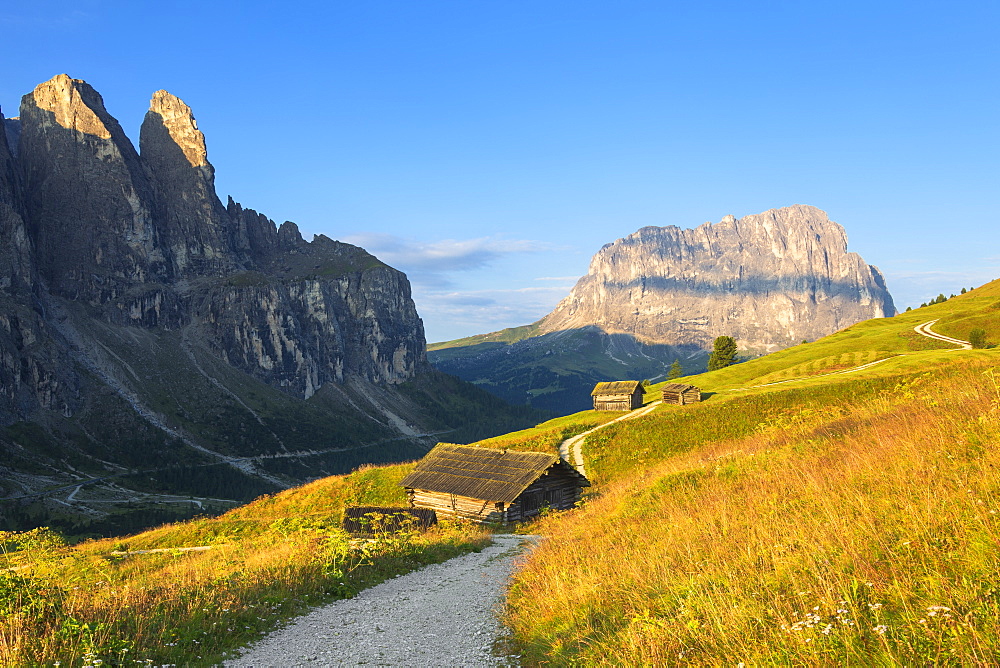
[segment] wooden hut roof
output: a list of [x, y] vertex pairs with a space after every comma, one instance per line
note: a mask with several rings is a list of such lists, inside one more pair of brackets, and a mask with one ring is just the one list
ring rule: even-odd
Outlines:
[[625, 394], [629, 395], [635, 392], [637, 387], [641, 387], [641, 381], [613, 381], [609, 382], [598, 382], [590, 396], [620, 395]]
[[489, 501], [511, 503], [528, 487], [560, 459], [556, 454], [511, 451], [486, 448], [454, 445], [441, 443], [416, 464], [415, 469], [400, 482], [405, 487], [447, 493]]
[[699, 389], [695, 386], [687, 384], [675, 383], [670, 383], [665, 385], [661, 388], [663, 392], [673, 392], [682, 393], [694, 389]]

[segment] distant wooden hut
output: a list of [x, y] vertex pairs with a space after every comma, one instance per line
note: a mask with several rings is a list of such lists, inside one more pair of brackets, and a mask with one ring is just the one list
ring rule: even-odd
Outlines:
[[676, 383], [667, 384], [662, 387], [662, 401], [666, 404], [671, 404], [684, 405], [701, 401], [701, 392], [699, 388], [692, 385]]
[[642, 407], [644, 390], [640, 381], [613, 381], [597, 383], [592, 393], [594, 410], [601, 411], [629, 411]]
[[465, 518], [481, 522], [497, 522], [504, 523], [524, 520], [536, 515], [546, 507], [559, 510], [572, 508], [579, 500], [582, 488], [590, 485], [587, 479], [553, 453], [523, 452], [446, 444], [441, 443], [428, 453], [400, 483], [406, 488], [411, 507], [432, 509], [440, 516]]
[[418, 508], [382, 507], [363, 507], [353, 506], [345, 508], [342, 526], [344, 530], [350, 533], [369, 536], [388, 533], [396, 533], [406, 530], [425, 530], [437, 523], [435, 511]]

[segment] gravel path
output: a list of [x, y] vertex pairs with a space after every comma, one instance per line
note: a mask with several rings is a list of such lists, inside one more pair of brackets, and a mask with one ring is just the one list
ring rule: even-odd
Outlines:
[[[575, 467], [580, 474], [586, 476], [586, 472], [582, 452], [582, 445], [589, 435], [599, 430], [621, 421], [642, 416], [650, 412], [663, 402], [657, 400], [643, 407], [634, 410], [606, 423], [600, 424], [587, 431], [565, 440], [560, 444], [559, 453], [562, 460]], [[572, 454], [573, 460], [569, 460]]]
[[244, 668], [344, 665], [395, 666], [507, 666], [519, 664], [516, 656], [500, 658], [492, 654], [493, 645], [501, 630], [496, 613], [517, 557], [538, 538], [533, 536], [496, 535], [493, 544], [478, 553], [472, 553], [401, 576], [361, 592], [355, 598], [342, 600], [315, 610], [268, 636], [246, 650], [241, 657], [228, 661], [223, 665]]

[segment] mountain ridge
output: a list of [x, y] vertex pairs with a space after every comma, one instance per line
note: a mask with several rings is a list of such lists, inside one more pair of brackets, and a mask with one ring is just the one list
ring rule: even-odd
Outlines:
[[[588, 272], [549, 314], [532, 324], [428, 346], [428, 358], [439, 368], [475, 383], [507, 399], [565, 413], [588, 407], [587, 385], [620, 377], [661, 379], [676, 359], [685, 375], [701, 371], [716, 336], [734, 336], [743, 355], [753, 356], [791, 346], [805, 339], [813, 340], [865, 319], [895, 314], [895, 308], [880, 271], [855, 253], [848, 253], [845, 229], [816, 207], [795, 205], [741, 218], [729, 215], [717, 223], [705, 223], [695, 228], [646, 227], [604, 246], [593, 256]], [[567, 358], [581, 355], [586, 348], [591, 368]], [[605, 357], [618, 363], [609, 367]]]
[[[319, 235], [305, 242], [294, 222], [280, 224], [230, 198], [225, 205], [218, 199], [205, 141], [189, 106], [165, 90], [154, 93], [142, 124], [138, 152], [97, 93], [87, 82], [59, 74], [23, 97], [19, 120], [0, 134], [0, 232], [7, 241], [0, 252], [0, 422], [0, 498], [21, 500], [0, 510], [0, 516], [24, 525], [56, 513], [66, 521], [105, 521], [107, 505], [47, 500], [47, 490], [111, 479], [103, 493], [122, 502], [175, 491], [238, 500], [369, 462], [413, 459], [431, 446], [439, 430], [474, 437], [538, 417], [438, 373], [426, 361], [423, 329], [406, 276], [360, 248]], [[213, 476], [195, 475], [203, 467], [212, 467]], [[114, 491], [123, 484], [135, 493]], [[7, 136], [15, 136], [16, 156]]]

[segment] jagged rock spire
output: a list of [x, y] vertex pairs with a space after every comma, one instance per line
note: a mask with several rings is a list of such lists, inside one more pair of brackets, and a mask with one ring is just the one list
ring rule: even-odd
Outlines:
[[234, 268], [235, 259], [230, 252], [233, 244], [230, 233], [231, 221], [216, 193], [214, 183], [214, 169], [208, 160], [204, 135], [199, 129], [190, 107], [177, 97], [164, 90], [154, 92], [140, 132], [140, 149], [142, 158], [149, 168], [156, 193], [158, 221], [176, 272], [180, 274], [199, 273], [220, 273]]
[[39, 85], [21, 100], [19, 158], [25, 182], [26, 209], [34, 230], [40, 267], [55, 293], [96, 303], [110, 302], [134, 283], [166, 279], [167, 264], [159, 246], [152, 214], [152, 191], [146, 170], [118, 122], [106, 110], [101, 96], [85, 82], [63, 74]]

